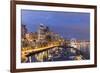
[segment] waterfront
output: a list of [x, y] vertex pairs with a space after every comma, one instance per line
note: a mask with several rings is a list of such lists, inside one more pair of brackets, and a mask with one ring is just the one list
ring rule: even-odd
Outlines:
[[21, 63], [41, 62], [55, 61], [59, 61], [82, 60], [86, 60], [90, 59], [90, 49], [91, 51], [90, 44], [90, 15], [89, 13], [71, 12], [66, 12], [60, 11], [62, 12], [56, 11], [45, 11], [39, 10], [41, 11], [35, 10], [22, 10], [21, 13], [22, 18], [21, 23]]
[[88, 60], [90, 57], [90, 41], [88, 40], [78, 40], [74, 38], [68, 39], [62, 37], [64, 36], [62, 36], [57, 33], [51, 31], [49, 27], [44, 25], [45, 24], [40, 24], [39, 26], [39, 30], [38, 28], [37, 32], [28, 32], [26, 26], [24, 25], [22, 25], [21, 46], [21, 61], [22, 63], [37, 62], [41, 62], [56, 61], [62, 61], [77, 60]]
[[[64, 48], [60, 47], [54, 47], [56, 48], [52, 48], [48, 50], [35, 54], [31, 55], [27, 57], [27, 61], [25, 62], [44, 62], [57, 61], [65, 61], [78, 60], [88, 60], [90, 58], [89, 53], [89, 48], [81, 48], [81, 50], [74, 49], [72, 48], [66, 48], [62, 47]], [[71, 50], [73, 49], [73, 51]]]

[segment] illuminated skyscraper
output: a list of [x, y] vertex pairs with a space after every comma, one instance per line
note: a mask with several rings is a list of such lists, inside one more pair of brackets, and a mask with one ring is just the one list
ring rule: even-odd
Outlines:
[[26, 35], [27, 31], [26, 25], [22, 25], [21, 28], [21, 37], [24, 38], [25, 38], [25, 33]]
[[46, 26], [44, 24], [40, 24], [38, 32], [38, 40], [44, 40], [46, 36], [46, 31], [47, 33]]

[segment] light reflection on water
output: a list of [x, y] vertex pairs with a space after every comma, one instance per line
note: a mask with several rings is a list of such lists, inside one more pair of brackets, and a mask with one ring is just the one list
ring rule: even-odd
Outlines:
[[90, 59], [90, 51], [89, 47], [85, 48], [87, 47], [83, 48], [80, 48], [80, 50], [75, 49], [71, 48], [66, 48], [58, 47], [54, 47], [56, 48], [52, 48], [46, 51], [41, 52], [34, 55], [29, 56], [27, 61], [25, 62], [42, 62], [55, 61], [64, 61], [77, 60], [86, 60]]

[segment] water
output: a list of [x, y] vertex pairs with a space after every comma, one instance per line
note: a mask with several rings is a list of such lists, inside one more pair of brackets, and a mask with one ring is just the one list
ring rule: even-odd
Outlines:
[[57, 61], [64, 61], [77, 60], [86, 60], [90, 59], [90, 52], [89, 48], [80, 48], [80, 50], [75, 49], [71, 48], [66, 48], [62, 47], [64, 48], [60, 47], [54, 47], [56, 48], [52, 48], [46, 51], [41, 52], [34, 55], [30, 56], [31, 58], [28, 57], [28, 60], [25, 62], [44, 62]]

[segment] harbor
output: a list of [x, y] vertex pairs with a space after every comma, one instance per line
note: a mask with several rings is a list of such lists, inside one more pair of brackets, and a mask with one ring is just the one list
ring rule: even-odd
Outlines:
[[56, 33], [50, 31], [49, 27], [45, 26], [44, 24], [40, 24], [39, 27], [39, 31], [38, 29], [37, 33], [28, 33], [27, 30], [26, 26], [23, 25], [22, 28], [22, 40], [21, 42], [22, 44], [21, 48], [22, 46], [21, 51], [21, 61], [22, 63], [35, 62], [41, 62], [56, 61], [62, 61], [77, 60], [85, 60], [90, 59], [90, 54], [89, 50], [90, 51], [89, 47], [90, 47], [89, 45], [89, 41], [85, 40], [78, 40], [74, 38], [70, 39], [64, 39], [63, 37]]

